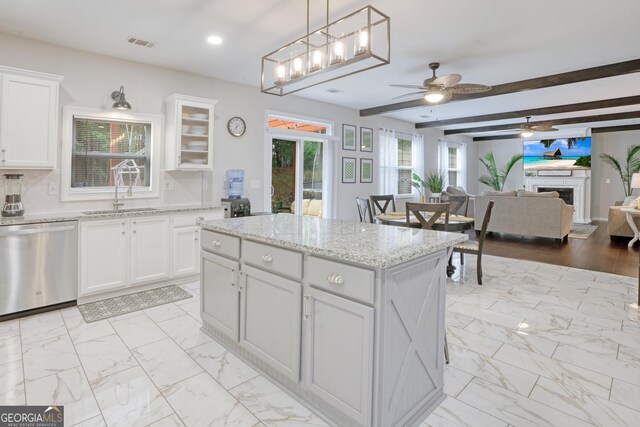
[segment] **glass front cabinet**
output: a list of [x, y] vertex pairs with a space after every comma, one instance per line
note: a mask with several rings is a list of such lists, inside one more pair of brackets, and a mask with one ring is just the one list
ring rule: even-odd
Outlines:
[[203, 98], [175, 94], [170, 96], [165, 100], [166, 116], [166, 135], [165, 170], [212, 170], [212, 153], [214, 129], [214, 107], [217, 101]]

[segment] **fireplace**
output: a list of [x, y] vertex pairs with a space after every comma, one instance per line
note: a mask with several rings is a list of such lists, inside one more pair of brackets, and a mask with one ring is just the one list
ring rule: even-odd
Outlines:
[[573, 188], [561, 187], [537, 187], [537, 192], [549, 192], [554, 191], [559, 193], [559, 197], [564, 200], [567, 205], [574, 205], [574, 200], [573, 196], [574, 190]]

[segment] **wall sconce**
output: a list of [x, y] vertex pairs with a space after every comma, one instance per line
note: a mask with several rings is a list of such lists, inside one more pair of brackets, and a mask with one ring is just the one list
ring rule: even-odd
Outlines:
[[115, 101], [111, 108], [122, 110], [129, 110], [132, 108], [129, 102], [126, 101], [123, 86], [121, 86], [119, 91], [112, 91], [111, 98]]

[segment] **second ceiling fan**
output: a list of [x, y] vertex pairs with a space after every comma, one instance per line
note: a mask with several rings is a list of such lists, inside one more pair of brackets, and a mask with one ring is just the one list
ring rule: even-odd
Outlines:
[[549, 132], [558, 131], [558, 129], [551, 126], [547, 124], [541, 124], [535, 125], [537, 124], [530, 123], [531, 116], [526, 116], [526, 122], [520, 126], [521, 132], [521, 136], [527, 138], [533, 136], [534, 132]]
[[433, 62], [428, 65], [433, 73], [432, 77], [424, 80], [422, 85], [401, 85], [393, 84], [389, 86], [413, 89], [420, 89], [419, 91], [406, 94], [395, 97], [393, 99], [419, 95], [422, 95], [426, 101], [432, 104], [437, 104], [444, 103], [450, 100], [453, 94], [472, 94], [485, 92], [491, 90], [491, 86], [479, 84], [465, 83], [460, 83], [463, 77], [459, 74], [450, 74], [438, 77], [435, 74], [441, 63]]

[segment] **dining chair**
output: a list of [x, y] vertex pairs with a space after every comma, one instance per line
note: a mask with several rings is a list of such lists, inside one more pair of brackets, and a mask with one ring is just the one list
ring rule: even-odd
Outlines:
[[468, 204], [469, 196], [463, 195], [449, 195], [446, 200], [450, 205], [450, 210], [449, 210], [451, 214], [460, 214], [467, 217], [468, 211]]
[[483, 221], [478, 240], [468, 240], [458, 245], [454, 246], [453, 251], [460, 253], [461, 264], [464, 264], [464, 254], [473, 254], [477, 255], [477, 279], [478, 285], [482, 285], [482, 257], [484, 241], [487, 233], [488, 224], [489, 224], [494, 201], [490, 200], [487, 205]]
[[[411, 227], [411, 216], [413, 215], [419, 222], [422, 229], [433, 229], [433, 225], [444, 215], [444, 231], [446, 231], [449, 223], [449, 203], [415, 203], [407, 202], [405, 206], [407, 226]], [[423, 212], [430, 212], [434, 213], [426, 219], [422, 213]]]
[[367, 222], [374, 223], [371, 207], [369, 200], [367, 199], [356, 197], [356, 201], [360, 222]]
[[[380, 212], [380, 214], [386, 214], [388, 208], [391, 204], [391, 211], [396, 211], [396, 207], [394, 195], [390, 195], [374, 195], [370, 196], [371, 205], [373, 216], [377, 216], [376, 207]], [[384, 203], [383, 205], [380, 203]]]

